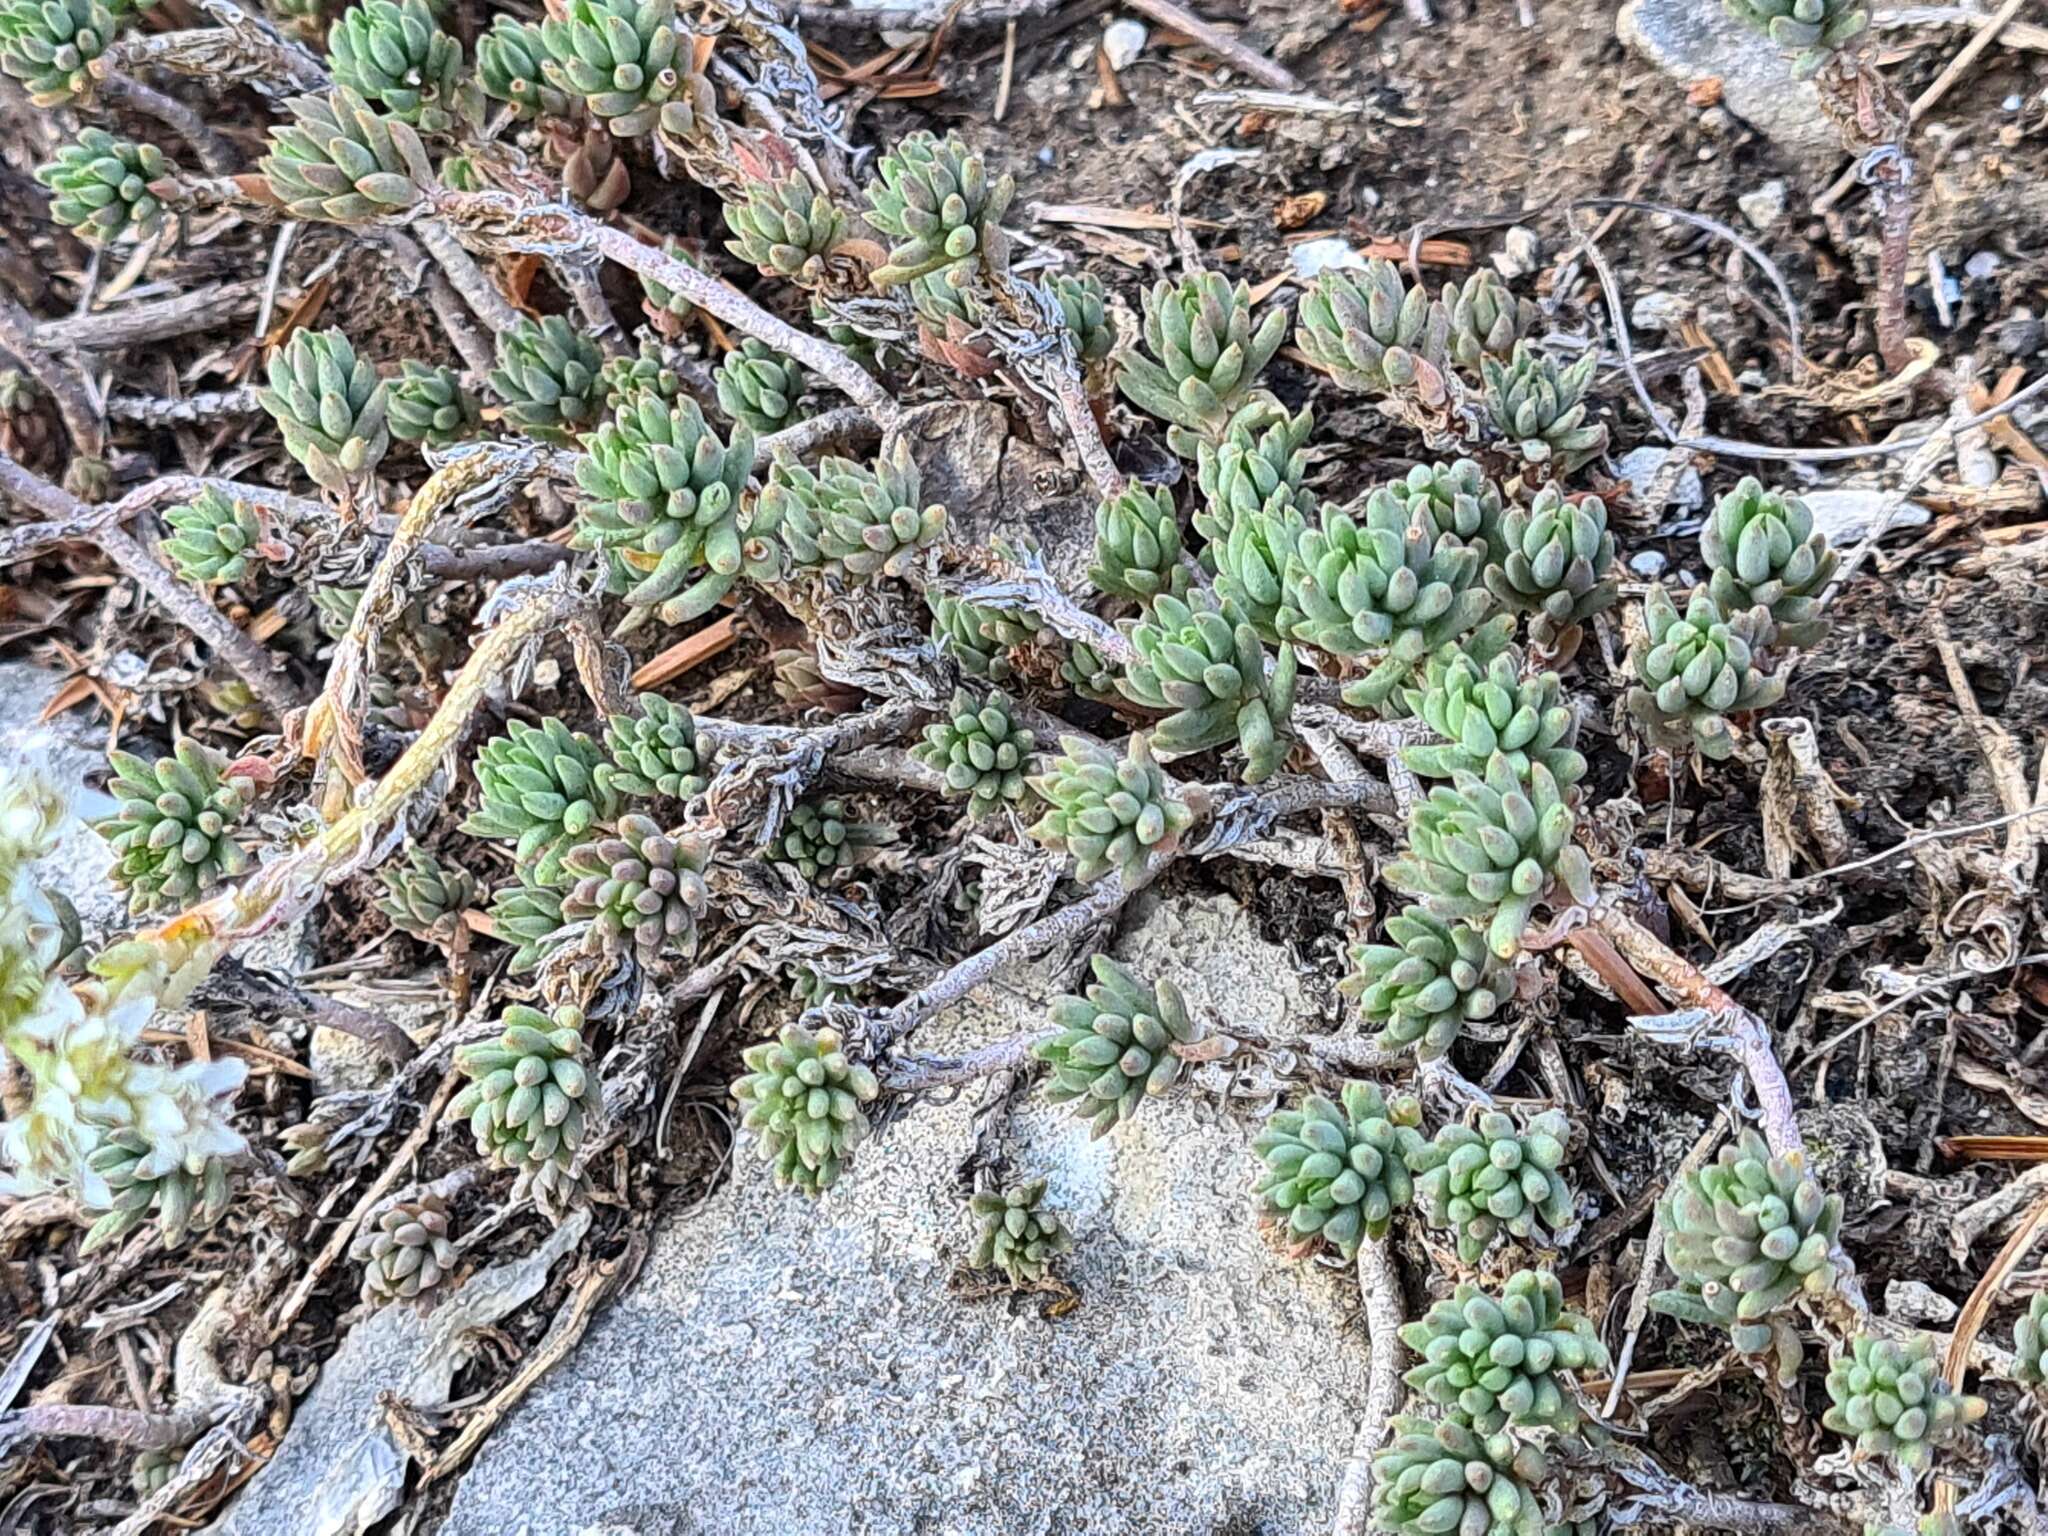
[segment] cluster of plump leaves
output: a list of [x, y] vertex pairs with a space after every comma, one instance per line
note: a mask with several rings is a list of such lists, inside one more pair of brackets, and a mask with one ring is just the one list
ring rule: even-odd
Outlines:
[[1562, 367], [1525, 340], [1517, 343], [1511, 360], [1504, 364], [1492, 358], [1482, 359], [1483, 399], [1495, 426], [1529, 462], [1567, 475], [1596, 457], [1605, 449], [1607, 434], [1604, 425], [1589, 421], [1585, 397], [1598, 361], [1597, 352], [1589, 351], [1576, 362]]
[[1747, 476], [1717, 501], [1701, 530], [1700, 550], [1709, 573], [1707, 590], [1725, 613], [1737, 613], [1761, 606], [1770, 615], [1774, 643], [1791, 647], [1812, 646], [1825, 637], [1828, 626], [1819, 598], [1838, 568], [1838, 557], [1804, 501], [1786, 491], [1766, 490], [1756, 479]]
[[870, 273], [876, 287], [897, 285], [981, 258], [1014, 193], [1014, 181], [1007, 175], [990, 178], [982, 158], [952, 133], [942, 139], [921, 129], [906, 136], [876, 163], [877, 178], [866, 187], [868, 222], [895, 242], [884, 265]]
[[624, 403], [613, 418], [585, 437], [575, 476], [586, 497], [578, 511], [575, 540], [584, 547], [604, 550], [614, 563], [614, 587], [621, 590], [630, 611], [622, 633], [656, 616], [665, 624], [682, 623], [708, 612], [743, 575], [767, 581], [781, 574], [783, 557], [764, 498], [749, 502], [745, 494], [754, 454], [753, 433], [743, 425], [734, 426], [729, 442], [718, 438], [693, 399], [663, 400], [656, 392], [642, 392]]
[[115, 137], [101, 128], [87, 126], [34, 173], [37, 181], [50, 191], [49, 213], [52, 220], [87, 240], [107, 243], [147, 239], [162, 227], [166, 213], [155, 184], [178, 175], [177, 167], [153, 144]]
[[2038, 1386], [2048, 1381], [2048, 1293], [2038, 1293], [2030, 1299], [2027, 1309], [2015, 1323], [2013, 1352], [2014, 1356], [2013, 1378], [2024, 1384]]
[[813, 1032], [799, 1024], [790, 1024], [775, 1039], [749, 1048], [742, 1055], [748, 1072], [734, 1083], [732, 1093], [742, 1112], [742, 1127], [753, 1134], [762, 1159], [772, 1166], [778, 1182], [813, 1196], [831, 1187], [871, 1128], [862, 1107], [879, 1096], [879, 1085], [872, 1071], [845, 1055], [838, 1032], [827, 1027]]
[[340, 493], [371, 475], [389, 445], [388, 388], [369, 361], [358, 356], [346, 335], [338, 330], [318, 332], [300, 328], [272, 354], [268, 366], [268, 387], [257, 390], [257, 401], [278, 425], [287, 449], [321, 488]]
[[489, 386], [504, 404], [504, 419], [523, 433], [548, 442], [566, 444], [576, 434], [595, 427], [605, 405], [601, 377], [605, 359], [596, 342], [578, 331], [564, 315], [549, 315], [537, 321], [526, 317], [497, 335], [496, 366], [489, 375]]
[[500, 1038], [457, 1048], [453, 1064], [471, 1082], [450, 1101], [447, 1118], [469, 1123], [479, 1154], [519, 1174], [514, 1198], [531, 1188], [545, 1199], [565, 1189], [574, 1155], [584, 1136], [589, 1076], [582, 1062], [584, 1017], [580, 1009], [565, 1005], [548, 1014], [518, 1003], [508, 1006]]
[[1463, 769], [1454, 769], [1450, 785], [1435, 785], [1410, 815], [1408, 850], [1384, 870], [1389, 883], [1420, 898], [1436, 917], [1485, 921], [1489, 945], [1495, 954], [1507, 959], [1517, 953], [1536, 906], [1560, 886], [1579, 905], [1594, 900], [1590, 861], [1572, 841], [1575, 819], [1570, 803], [1548, 768], [1532, 760], [1521, 773], [1505, 753], [1495, 752], [1483, 778]]
[[1126, 354], [1119, 367], [1118, 386], [1134, 404], [1169, 423], [1168, 441], [1183, 458], [1195, 458], [1199, 442], [1223, 442], [1239, 412], [1253, 402], [1255, 381], [1286, 338], [1286, 312], [1275, 307], [1255, 327], [1248, 284], [1232, 284], [1221, 274], [1202, 270], [1173, 283], [1162, 280], [1143, 298], [1142, 335], [1147, 353]]
[[1536, 1446], [1504, 1429], [1485, 1434], [1457, 1419], [1429, 1420], [1397, 1415], [1391, 1422], [1393, 1440], [1373, 1458], [1373, 1492], [1375, 1529], [1398, 1536], [1545, 1536], [1550, 1529], [1538, 1494], [1549, 1475], [1548, 1463]]
[[232, 498], [209, 486], [191, 501], [169, 509], [163, 518], [172, 535], [162, 541], [161, 547], [183, 579], [204, 586], [238, 582], [250, 575], [254, 565], [286, 555], [285, 546], [270, 537], [262, 511], [246, 501]]
[[1540, 763], [1563, 790], [1577, 783], [1587, 771], [1586, 759], [1575, 749], [1578, 721], [1555, 671], [1524, 676], [1521, 652], [1512, 647], [1482, 662], [1460, 648], [1430, 660], [1421, 686], [1407, 690], [1406, 702], [1411, 714], [1429, 726], [1442, 740], [1403, 748], [1402, 761], [1421, 778], [1448, 779], [1461, 771], [1483, 775], [1496, 752], [1504, 756], [1519, 778]]
[[1761, 33], [1793, 57], [1794, 75], [1802, 78], [1818, 71], [1838, 52], [1866, 33], [1871, 16], [1863, 0], [1722, 0], [1727, 13]]
[[1099, 591], [1143, 603], [1164, 592], [1178, 597], [1187, 591], [1188, 573], [1182, 558], [1182, 539], [1171, 491], [1132, 480], [1116, 496], [1100, 501], [1095, 516], [1094, 559], [1087, 578]]
[[1344, 1086], [1337, 1103], [1311, 1092], [1297, 1108], [1279, 1111], [1269, 1118], [1252, 1145], [1264, 1165], [1252, 1189], [1261, 1206], [1261, 1221], [1299, 1257], [1308, 1255], [1327, 1242], [1349, 1261], [1363, 1241], [1384, 1239], [1395, 1211], [1409, 1205], [1415, 1195], [1409, 1161], [1421, 1148], [1419, 1103], [1407, 1097], [1388, 1105], [1376, 1084], [1355, 1081]]
[[814, 281], [819, 263], [845, 240], [846, 214], [830, 196], [816, 189], [805, 175], [793, 174], [783, 177], [750, 182], [744, 199], [726, 203], [723, 218], [733, 237], [725, 246], [735, 256], [767, 273], [806, 283]]
[[454, 925], [475, 901], [479, 890], [475, 878], [462, 868], [445, 864], [418, 844], [409, 844], [402, 860], [389, 861], [378, 873], [382, 893], [377, 900], [378, 910], [400, 930], [422, 940], [444, 942], [451, 938]]
[[[1192, 512], [1193, 528], [1214, 548], [1228, 540], [1238, 519], [1271, 509], [1278, 495], [1299, 514], [1313, 509], [1315, 499], [1302, 488], [1308, 465], [1306, 446], [1314, 424], [1308, 406], [1291, 416], [1275, 404], [1269, 411], [1240, 410], [1219, 442], [1197, 444], [1197, 483], [1204, 502]], [[1220, 557], [1210, 563], [1221, 569]]]
[[548, 81], [543, 68], [549, 56], [540, 26], [500, 11], [493, 16], [491, 28], [476, 39], [477, 80], [486, 98], [510, 107], [516, 116], [527, 121], [542, 116], [567, 117], [574, 107], [571, 95]]
[[399, 377], [388, 382], [387, 418], [392, 434], [403, 441], [422, 442], [438, 447], [475, 435], [481, 424], [481, 405], [463, 385], [459, 374], [454, 368], [403, 358]]
[[722, 360], [713, 375], [719, 405], [729, 419], [759, 433], [777, 432], [803, 418], [799, 401], [805, 386], [805, 373], [796, 363], [754, 338], [746, 338]]
[[611, 716], [604, 741], [610, 759], [612, 784], [622, 793], [644, 797], [690, 798], [703, 789], [705, 756], [690, 711], [660, 695], [642, 694], [635, 700], [635, 713]]
[[1339, 985], [1342, 992], [1357, 999], [1362, 1019], [1381, 1028], [1377, 1043], [1388, 1051], [1413, 1047], [1419, 1062], [1445, 1057], [1467, 1024], [1490, 1019], [1512, 989], [1512, 977], [1487, 947], [1483, 934], [1466, 923], [1446, 923], [1419, 906], [1410, 906], [1386, 921], [1386, 944], [1354, 946], [1351, 951], [1352, 973]]
[[34, 106], [47, 109], [64, 105], [90, 93], [94, 82], [89, 66], [112, 44], [123, 16], [140, 7], [123, 6], [117, 11], [96, 0], [12, 0], [0, 8], [0, 71], [21, 82]]
[[1820, 1300], [1834, 1290], [1839, 1274], [1833, 1257], [1844, 1211], [1841, 1196], [1828, 1194], [1798, 1165], [1774, 1155], [1756, 1131], [1747, 1128], [1708, 1165], [1680, 1176], [1659, 1205], [1666, 1261], [1679, 1285], [1652, 1297], [1656, 1310], [1681, 1319], [1726, 1329], [1737, 1348], [1750, 1355], [1775, 1354], [1779, 1379], [1791, 1382], [1804, 1356], [1797, 1334], [1782, 1316], [1796, 1299]]
[[957, 689], [945, 714], [925, 727], [924, 738], [914, 750], [917, 757], [943, 775], [948, 796], [966, 796], [970, 820], [981, 820], [1021, 800], [1026, 790], [1026, 768], [1035, 743], [1033, 733], [1016, 723], [1009, 698], [998, 690], [979, 703], [966, 691]]
[[506, 734], [490, 739], [479, 753], [474, 768], [481, 793], [479, 807], [462, 825], [468, 835], [513, 841], [515, 861], [541, 885], [559, 884], [562, 856], [600, 824], [610, 824], [623, 805], [601, 749], [588, 736], [550, 715], [537, 727], [516, 719], [507, 720]]
[[778, 458], [760, 498], [763, 519], [778, 530], [796, 566], [818, 570], [847, 581], [864, 581], [879, 575], [903, 576], [922, 552], [939, 540], [945, 525], [945, 508], [937, 503], [920, 505], [920, 477], [906, 442], [900, 440], [869, 466], [828, 455], [813, 470], [786, 458]]
[[1411, 1157], [1418, 1203], [1430, 1225], [1450, 1229], [1462, 1261], [1476, 1264], [1502, 1232], [1537, 1246], [1548, 1246], [1574, 1219], [1575, 1197], [1562, 1172], [1571, 1128], [1562, 1111], [1548, 1110], [1533, 1117], [1524, 1128], [1505, 1112], [1483, 1111], [1473, 1125], [1447, 1123]]
[[581, 99], [591, 113], [617, 138], [641, 137], [660, 125], [687, 134], [694, 125], [696, 88], [689, 51], [690, 37], [676, 26], [674, 0], [570, 0], [539, 26], [547, 57], [540, 63], [544, 79], [565, 95]]
[[1118, 962], [1098, 952], [1090, 962], [1095, 979], [1081, 995], [1064, 995], [1053, 1002], [1050, 1017], [1058, 1032], [1033, 1044], [1033, 1055], [1050, 1065], [1045, 1094], [1051, 1103], [1072, 1105], [1072, 1113], [1090, 1124], [1092, 1137], [1099, 1138], [1132, 1116], [1148, 1095], [1162, 1094], [1179, 1080], [1185, 1065], [1174, 1047], [1195, 1045], [1207, 1036], [1206, 1026], [1190, 1013], [1177, 987], [1167, 978], [1152, 985]]
[[1447, 347], [1451, 360], [1472, 374], [1480, 373], [1485, 358], [1510, 359], [1517, 342], [1534, 331], [1540, 315], [1535, 303], [1512, 294], [1493, 271], [1482, 267], [1462, 284], [1446, 283], [1440, 301], [1449, 321]]
[[1825, 1385], [1831, 1403], [1821, 1416], [1824, 1426], [1853, 1440], [1857, 1459], [1886, 1458], [1914, 1477], [1931, 1469], [1935, 1451], [1956, 1438], [1987, 1411], [1983, 1399], [1960, 1392], [1940, 1375], [1933, 1338], [1919, 1333], [1902, 1342], [1859, 1331], [1831, 1359]]
[[1045, 288], [1058, 308], [1063, 328], [1072, 336], [1077, 354], [1084, 365], [1101, 364], [1110, 354], [1116, 342], [1115, 328], [1107, 312], [1105, 291], [1100, 281], [1091, 274], [1052, 273], [1045, 281]]
[[1442, 305], [1431, 301], [1424, 287], [1407, 285], [1392, 262], [1373, 257], [1362, 270], [1331, 269], [1318, 274], [1301, 299], [1294, 340], [1310, 363], [1347, 391], [1385, 397], [1413, 393], [1432, 398], [1441, 390], [1441, 373], [1449, 352], [1450, 320]]
[[1589, 496], [1568, 500], [1554, 483], [1539, 490], [1529, 507], [1511, 506], [1500, 514], [1485, 575], [1488, 590], [1510, 610], [1531, 616], [1531, 640], [1542, 650], [1569, 654], [1577, 646], [1576, 627], [1614, 602], [1619, 588], [1611, 573], [1616, 552], [1602, 500]]
[[151, 762], [122, 751], [109, 753], [113, 773], [106, 788], [118, 803], [116, 812], [94, 824], [114, 855], [113, 879], [128, 892], [131, 909], [140, 912], [183, 902], [248, 868], [248, 856], [233, 836], [253, 797], [254, 783], [247, 775], [225, 773], [225, 757], [190, 737], [176, 743], [172, 755]]
[[972, 1267], [1000, 1269], [1013, 1286], [1035, 1286], [1044, 1282], [1053, 1259], [1072, 1250], [1073, 1237], [1057, 1215], [1043, 1205], [1048, 1180], [1041, 1178], [1005, 1190], [976, 1193], [969, 1202], [976, 1229]]
[[518, 868], [515, 881], [494, 893], [489, 913], [496, 937], [514, 949], [509, 971], [516, 976], [531, 972], [551, 953], [564, 926], [563, 893], [558, 886], [542, 883], [530, 865]]
[[1114, 871], [1129, 886], [1141, 877], [1148, 856], [1170, 854], [1194, 820], [1191, 808], [1174, 794], [1172, 782], [1153, 758], [1147, 736], [1134, 732], [1122, 761], [1103, 745], [1075, 735], [1062, 738], [1063, 753], [1046, 772], [1027, 781], [1049, 808], [1030, 833], [1042, 846], [1072, 855], [1076, 880], [1088, 884]]
[[226, 1212], [230, 1191], [227, 1162], [219, 1156], [190, 1158], [165, 1166], [151, 1140], [134, 1128], [115, 1128], [85, 1159], [90, 1173], [106, 1187], [108, 1199], [84, 1201], [85, 1211], [94, 1218], [80, 1249], [88, 1253], [115, 1242], [154, 1218], [166, 1249], [180, 1244], [188, 1232], [210, 1228]]
[[429, 133], [444, 133], [454, 126], [457, 89], [463, 73], [462, 45], [440, 27], [425, 0], [359, 0], [343, 12], [328, 32], [329, 60], [335, 82], [382, 106], [394, 117]]
[[269, 191], [293, 218], [346, 224], [406, 218], [436, 180], [433, 165], [417, 129], [395, 117], [377, 112], [357, 91], [339, 85], [326, 95], [302, 95], [285, 103], [293, 122], [271, 129], [269, 152], [258, 165]]
[[832, 881], [851, 870], [871, 848], [887, 840], [885, 828], [856, 820], [844, 801], [832, 796], [824, 799], [800, 801], [793, 806], [773, 847], [775, 861], [791, 866], [808, 882]]
[[646, 967], [668, 953], [687, 958], [696, 951], [697, 925], [709, 902], [704, 877], [711, 850], [700, 838], [667, 836], [656, 821], [640, 813], [622, 814], [611, 832], [573, 847], [562, 859], [562, 875], [567, 884], [561, 908], [565, 924], [581, 926], [581, 947], [593, 954], [619, 954], [629, 950], [637, 963]]
[[1125, 624], [1134, 653], [1117, 685], [1124, 697], [1146, 709], [1170, 711], [1152, 732], [1153, 743], [1177, 752], [1196, 752], [1235, 742], [1246, 755], [1245, 782], [1260, 783], [1277, 771], [1289, 745], [1288, 722], [1294, 699], [1297, 666], [1292, 648], [1283, 646], [1269, 673], [1267, 653], [1251, 623], [1198, 589], [1186, 600], [1163, 594], [1153, 600], [1145, 617]]
[[1643, 605], [1646, 634], [1631, 651], [1630, 660], [1637, 682], [1628, 692], [1628, 704], [1653, 744], [1674, 751], [1694, 750], [1707, 759], [1722, 760], [1732, 753], [1736, 742], [1729, 714], [1766, 708], [1783, 697], [1785, 681], [1762, 670], [1761, 652], [1773, 637], [1768, 613], [1759, 607], [1727, 615], [1704, 587], [1695, 589], [1682, 616], [1662, 586], [1652, 586]]
[[1008, 684], [1018, 676], [1010, 655], [1016, 648], [1032, 643], [1042, 630], [1039, 622], [1031, 613], [983, 607], [928, 586], [925, 597], [932, 615], [932, 637], [935, 647], [969, 675], [998, 684]]
[[362, 1265], [361, 1300], [374, 1308], [394, 1301], [417, 1302], [430, 1295], [460, 1259], [451, 1235], [452, 1219], [445, 1201], [430, 1192], [417, 1200], [400, 1200], [387, 1208], [357, 1236], [350, 1248], [350, 1259]]
[[1508, 1427], [1546, 1426], [1569, 1432], [1581, 1419], [1576, 1401], [1557, 1379], [1558, 1372], [1605, 1368], [1608, 1356], [1590, 1320], [1565, 1308], [1561, 1283], [1548, 1271], [1519, 1270], [1506, 1280], [1497, 1299], [1473, 1283], [1460, 1284], [1451, 1298], [1434, 1303], [1419, 1320], [1403, 1325], [1399, 1336], [1423, 1361], [1405, 1376], [1408, 1386], [1484, 1435]]

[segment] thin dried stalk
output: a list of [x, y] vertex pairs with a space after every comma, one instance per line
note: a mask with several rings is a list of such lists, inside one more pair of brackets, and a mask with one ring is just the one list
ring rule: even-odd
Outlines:
[[1356, 1264], [1369, 1342], [1369, 1375], [1365, 1408], [1338, 1489], [1331, 1536], [1364, 1536], [1370, 1518], [1374, 1459], [1383, 1446], [1390, 1420], [1402, 1397], [1401, 1349], [1398, 1333], [1406, 1311], [1397, 1264], [1385, 1240], [1368, 1240], [1359, 1245]]
[[12, 354], [54, 399], [61, 419], [78, 455], [95, 459], [103, 458], [106, 445], [100, 410], [83, 373], [40, 344], [34, 318], [5, 291], [0, 291], [0, 349]]

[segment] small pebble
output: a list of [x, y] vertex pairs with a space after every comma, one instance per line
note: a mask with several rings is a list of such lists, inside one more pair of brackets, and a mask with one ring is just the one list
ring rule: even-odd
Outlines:
[[1149, 37], [1148, 29], [1140, 22], [1127, 18], [1119, 18], [1106, 28], [1102, 36], [1102, 49], [1112, 70], [1120, 73], [1132, 63], [1144, 49]]
[[1658, 550], [1648, 549], [1638, 552], [1630, 557], [1628, 564], [1631, 571], [1646, 579], [1655, 579], [1663, 573], [1669, 563], [1667, 556]]
[[2020, 94], [2011, 94], [2004, 98], [2001, 104], [2003, 110], [2010, 112], [2017, 112], [2023, 109], [2024, 99]]
[[1517, 225], [1507, 231], [1503, 241], [1503, 248], [1492, 255], [1492, 262], [1502, 277], [1510, 280], [1533, 273], [1539, 265], [1540, 242], [1536, 234], [1526, 227]]
[[1662, 291], [1652, 291], [1639, 296], [1631, 308], [1630, 325], [1637, 330], [1651, 332], [1673, 332], [1693, 313], [1694, 305], [1682, 296]]
[[1966, 275], [1973, 279], [1984, 280], [1994, 275], [2002, 267], [2002, 259], [1997, 253], [1990, 251], [1979, 251], [1971, 256], [1966, 263], [1964, 268]]
[[1787, 201], [1787, 185], [1783, 179], [1773, 179], [1737, 199], [1738, 206], [1747, 221], [1758, 230], [1767, 229], [1784, 214]]

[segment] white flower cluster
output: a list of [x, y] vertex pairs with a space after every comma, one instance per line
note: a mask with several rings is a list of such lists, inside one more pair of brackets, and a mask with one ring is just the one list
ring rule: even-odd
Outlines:
[[111, 1233], [137, 1225], [154, 1206], [174, 1239], [193, 1216], [211, 1219], [225, 1190], [223, 1159], [242, 1151], [246, 1143], [228, 1121], [229, 1107], [246, 1074], [245, 1063], [234, 1059], [169, 1067], [141, 1048], [141, 1033], [159, 1008], [189, 990], [191, 966], [174, 971], [157, 944], [115, 945], [95, 963], [99, 978], [73, 987], [53, 974], [65, 943], [59, 913], [31, 875], [31, 864], [53, 850], [72, 814], [66, 796], [32, 765], [0, 762], [0, 1045], [5, 1051], [8, 1119], [0, 1125], [0, 1195], [71, 1189]]

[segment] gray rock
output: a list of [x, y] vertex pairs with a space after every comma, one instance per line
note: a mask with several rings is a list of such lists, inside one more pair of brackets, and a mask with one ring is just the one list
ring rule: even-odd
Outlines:
[[[1646, 496], [1656, 475], [1671, 450], [1653, 444], [1632, 450], [1617, 462], [1618, 477], [1629, 481], [1639, 502]], [[1647, 512], [1659, 515], [1670, 506], [1689, 512], [1700, 510], [1704, 501], [1703, 484], [1698, 471], [1689, 465], [1678, 474], [1663, 507], [1644, 507]]]
[[[1250, 1127], [1183, 1089], [1151, 1103], [1110, 1137], [1091, 1143], [1076, 1121], [1033, 1096], [1020, 1102], [999, 1135], [1012, 1177], [1043, 1174], [1078, 1243], [1058, 1271], [1079, 1293], [1079, 1306], [1057, 1319], [1043, 1315], [1042, 1297], [965, 1299], [949, 1284], [971, 1245], [958, 1169], [973, 1145], [973, 1099], [922, 1103], [862, 1149], [846, 1177], [818, 1203], [777, 1192], [744, 1146], [731, 1181], [700, 1208], [676, 1212], [658, 1232], [639, 1281], [493, 1435], [461, 1483], [440, 1536], [566, 1536], [591, 1530], [645, 1536], [879, 1533], [1148, 1536], [1325, 1529], [1366, 1388], [1365, 1348], [1349, 1325], [1357, 1294], [1348, 1274], [1287, 1264], [1261, 1244], [1249, 1212]], [[1161, 903], [1115, 948], [1140, 971], [1173, 977], [1220, 1022], [1299, 1020], [1310, 1012], [1286, 954], [1260, 940], [1234, 902]], [[1058, 982], [1042, 968], [1011, 976], [918, 1032], [919, 1048], [949, 1054], [1038, 1024]]]
[[1717, 76], [1722, 84], [1722, 102], [1728, 110], [1789, 151], [1802, 155], [1827, 155], [1839, 151], [1839, 136], [1821, 111], [1813, 82], [1793, 79], [1788, 61], [1773, 45], [1741, 25], [1710, 0], [1629, 0], [1616, 17], [1617, 37], [1683, 86]]
[[1697, 305], [1687, 297], [1663, 291], [1652, 291], [1640, 295], [1633, 303], [1630, 313], [1630, 325], [1637, 330], [1655, 332], [1674, 332], [1697, 311]]
[[1668, 566], [1668, 558], [1661, 550], [1647, 549], [1631, 555], [1628, 561], [1628, 567], [1634, 574], [1652, 580], [1661, 575]]
[[1766, 230], [1783, 216], [1787, 202], [1787, 186], [1783, 179], [1773, 178], [1752, 191], [1737, 198], [1738, 207], [1748, 222], [1757, 230]]
[[1540, 241], [1534, 231], [1524, 226], [1517, 225], [1509, 228], [1504, 236], [1502, 249], [1491, 256], [1492, 264], [1504, 279], [1512, 280], [1533, 273], [1539, 265]]
[[82, 712], [67, 712], [46, 723], [40, 718], [62, 682], [55, 674], [25, 662], [0, 662], [0, 741], [5, 741], [4, 757], [30, 756], [70, 794], [79, 819], [71, 823], [53, 853], [34, 868], [42, 887], [68, 898], [77, 912], [88, 941], [130, 926], [124, 898], [109, 877], [112, 860], [105, 843], [85, 822], [114, 812], [118, 802], [88, 783], [88, 777], [105, 777], [104, 730], [87, 724]]
[[[1800, 492], [1801, 498], [1813, 513], [1816, 528], [1825, 533], [1830, 542], [1839, 547], [1847, 545], [1865, 536], [1874, 524], [1886, 501], [1888, 493], [1880, 487], [1842, 487]], [[1894, 510], [1887, 526], [1889, 532], [1926, 525], [1933, 514], [1925, 505], [1907, 501]]]
[[920, 472], [923, 497], [947, 507], [947, 540], [963, 553], [985, 551], [996, 538], [1017, 545], [1036, 541], [1049, 571], [1069, 590], [1084, 590], [1093, 552], [1095, 502], [1086, 485], [1053, 456], [1009, 432], [1006, 412], [995, 403], [944, 401], [910, 410], [901, 429]]

